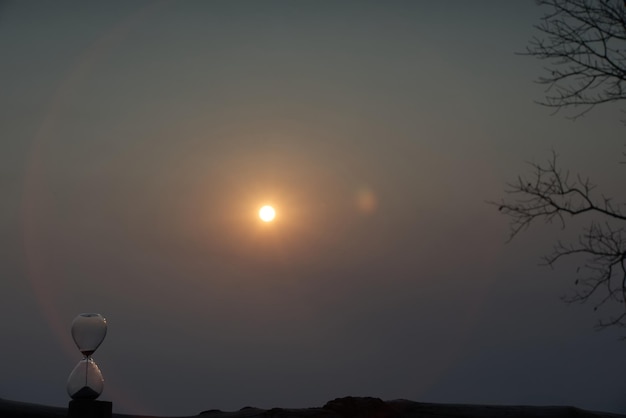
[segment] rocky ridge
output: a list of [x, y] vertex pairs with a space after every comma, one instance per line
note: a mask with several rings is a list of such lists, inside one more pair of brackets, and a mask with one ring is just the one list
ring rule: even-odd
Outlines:
[[[293, 409], [287, 408], [278, 408], [264, 409], [252, 407], [246, 407], [236, 411], [222, 411], [214, 409], [205, 410], [193, 418], [626, 418], [626, 415], [592, 411], [566, 406], [509, 406], [425, 403], [406, 400], [396, 400], [386, 401], [372, 397], [343, 397], [331, 400], [321, 407]], [[0, 418], [59, 418], [67, 416], [67, 409], [0, 399]], [[113, 414], [113, 418], [152, 418], [152, 417], [117, 414]]]

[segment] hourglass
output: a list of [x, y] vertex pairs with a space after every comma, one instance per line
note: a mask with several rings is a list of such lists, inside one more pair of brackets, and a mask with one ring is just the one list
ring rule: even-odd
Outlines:
[[102, 393], [104, 381], [100, 370], [94, 361], [91, 356], [97, 349], [105, 338], [107, 331], [107, 324], [105, 319], [102, 315], [95, 313], [82, 313], [73, 320], [71, 331], [72, 336], [78, 348], [84, 357], [75, 367], [68, 378], [67, 385], [67, 391], [70, 397], [75, 400], [94, 400]]

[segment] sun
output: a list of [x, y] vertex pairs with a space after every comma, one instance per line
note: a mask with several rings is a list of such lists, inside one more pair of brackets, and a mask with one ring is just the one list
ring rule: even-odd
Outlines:
[[270, 222], [274, 220], [276, 213], [273, 207], [268, 205], [261, 207], [259, 211], [259, 217], [262, 221], [266, 222]]

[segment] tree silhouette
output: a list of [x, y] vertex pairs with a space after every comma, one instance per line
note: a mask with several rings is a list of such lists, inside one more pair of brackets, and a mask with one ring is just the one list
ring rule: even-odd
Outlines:
[[[552, 267], [563, 259], [573, 259], [579, 263], [573, 296], [563, 298], [567, 302], [586, 302], [593, 300], [595, 310], [607, 304], [619, 306], [618, 314], [600, 320], [597, 327], [626, 326], [626, 215], [623, 211], [625, 205], [616, 203], [611, 198], [597, 194], [595, 185], [587, 178], [580, 175], [573, 175], [558, 166], [558, 155], [554, 152], [545, 164], [531, 164], [532, 172], [507, 184], [506, 197], [498, 202], [490, 202], [498, 207], [499, 211], [510, 218], [510, 240], [535, 221], [558, 222], [564, 228], [575, 218], [591, 215], [592, 220], [580, 230], [577, 240], [570, 242], [556, 242], [551, 253], [542, 258], [545, 264]], [[523, 54], [547, 61], [546, 73], [536, 81], [546, 87], [546, 95], [540, 104], [554, 109], [555, 113], [565, 109], [571, 111], [571, 118], [578, 118], [599, 105], [626, 99], [626, 0], [538, 0], [538, 4], [549, 9], [536, 27], [540, 35], [533, 38]]]

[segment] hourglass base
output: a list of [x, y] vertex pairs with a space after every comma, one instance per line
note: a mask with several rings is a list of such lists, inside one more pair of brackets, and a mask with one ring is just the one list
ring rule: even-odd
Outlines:
[[68, 411], [68, 418], [112, 418], [112, 403], [105, 401], [88, 400], [80, 399], [75, 399], [69, 402]]

